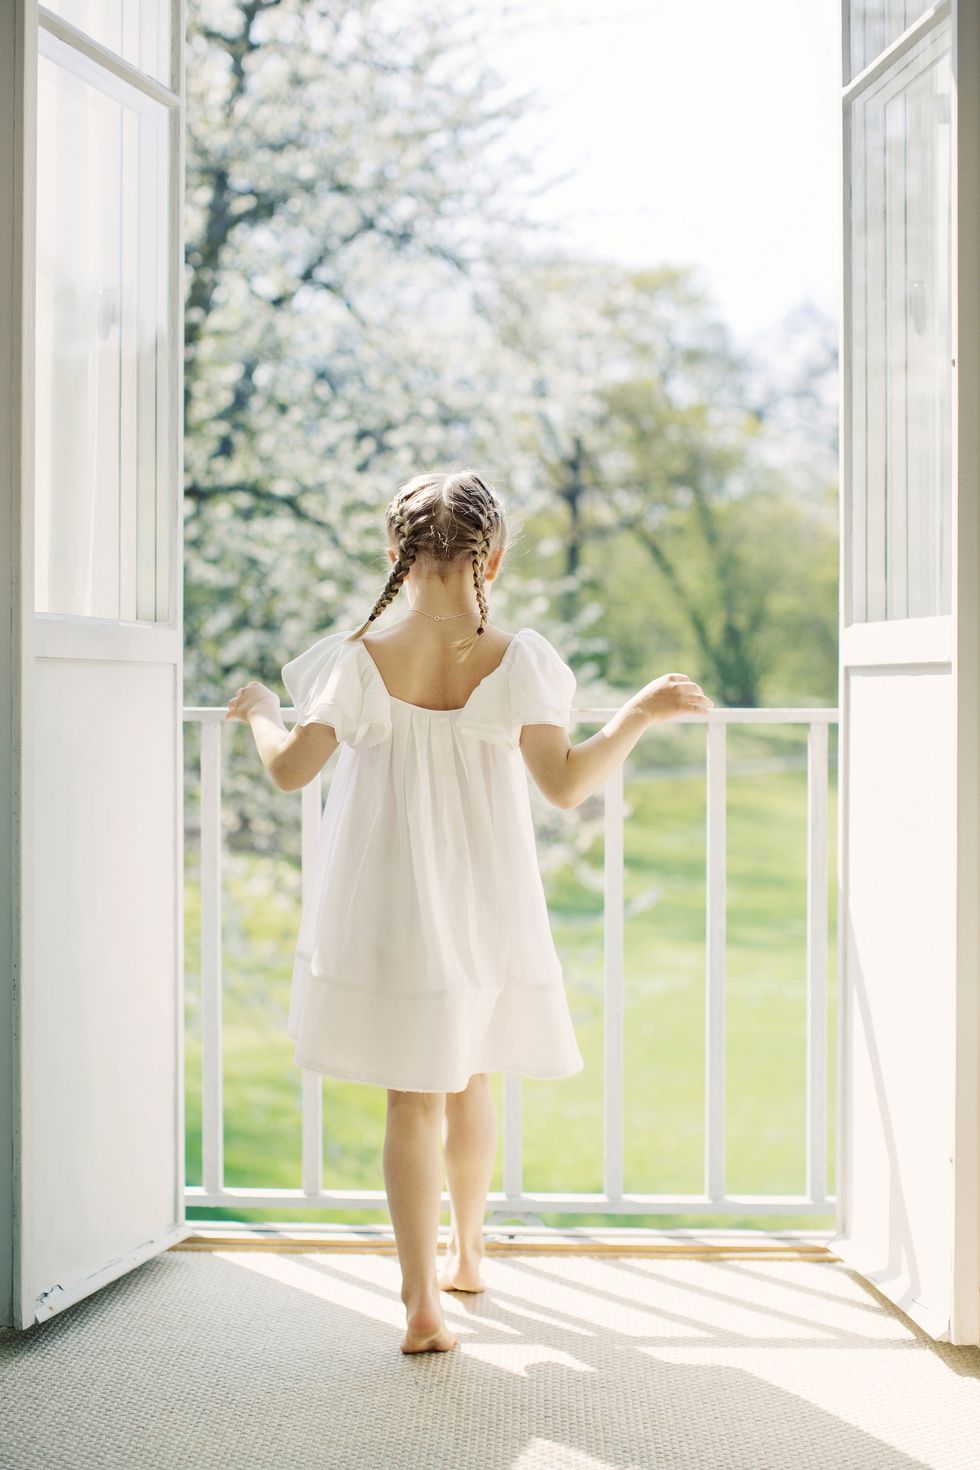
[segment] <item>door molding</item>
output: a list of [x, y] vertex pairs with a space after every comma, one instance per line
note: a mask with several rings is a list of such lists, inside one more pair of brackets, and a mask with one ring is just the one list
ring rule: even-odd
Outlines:
[[0, 612], [4, 634], [0, 648], [0, 778], [4, 799], [0, 801], [0, 937], [5, 961], [0, 972], [0, 1324], [12, 1324], [14, 1308], [15, 1252], [15, 1202], [19, 1193], [15, 1139], [15, 1099], [19, 1093], [18, 1048], [15, 989], [20, 963], [19, 897], [20, 889], [18, 800], [20, 752], [18, 711], [21, 697], [21, 588], [19, 504], [22, 453], [23, 263], [22, 236], [15, 223], [21, 219], [24, 185], [22, 119], [25, 86], [22, 6], [15, 4], [0, 5], [0, 218], [6, 222], [0, 233], [0, 547], [5, 547], [0, 583]]
[[841, 635], [841, 662], [844, 667], [877, 666], [948, 665], [952, 664], [954, 649], [954, 617], [947, 614], [928, 617], [892, 619], [861, 623], [853, 623], [844, 628]]
[[953, 30], [954, 153], [952, 166], [953, 252], [953, 444], [952, 448], [955, 648], [954, 676], [957, 801], [956, 854], [956, 936], [953, 1257], [953, 1343], [980, 1344], [980, 283], [980, 6], [960, 0], [954, 7]]

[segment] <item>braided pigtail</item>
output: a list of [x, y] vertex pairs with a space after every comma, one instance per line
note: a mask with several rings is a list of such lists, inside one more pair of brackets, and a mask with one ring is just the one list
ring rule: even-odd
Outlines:
[[394, 538], [398, 554], [386, 581], [385, 586], [367, 619], [349, 637], [347, 641], [356, 641], [393, 600], [401, 588], [417, 556], [412, 523], [397, 499], [389, 509], [389, 528]]
[[461, 661], [465, 660], [482, 634], [489, 619], [489, 613], [486, 596], [485, 569], [492, 545], [493, 508], [487, 504], [472, 552], [473, 579], [479, 613], [479, 622], [473, 633], [466, 638], [455, 640], [452, 646], [458, 653]]

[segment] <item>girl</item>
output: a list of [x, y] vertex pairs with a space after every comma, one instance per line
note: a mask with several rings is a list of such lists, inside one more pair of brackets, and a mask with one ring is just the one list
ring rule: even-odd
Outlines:
[[[297, 718], [287, 731], [275, 693], [254, 680], [235, 693], [225, 716], [248, 722], [263, 764], [281, 790], [304, 788], [342, 744], [325, 806], [294, 959], [288, 1028], [299, 1067], [388, 1089], [383, 1171], [401, 1270], [407, 1325], [401, 1351], [447, 1350], [458, 1341], [444, 1323], [439, 1289], [482, 1292], [483, 1219], [496, 1150], [496, 1116], [487, 1073], [501, 1069], [539, 1078], [567, 1078], [583, 1068], [551, 933], [537, 856], [525, 765], [548, 801], [569, 810], [600, 788], [653, 722], [713, 707], [698, 685], [679, 672], [667, 674], [643, 687], [592, 737], [572, 746], [566, 733], [577, 678], [549, 641], [529, 625], [508, 633], [489, 622], [487, 590], [499, 574], [508, 540], [503, 508], [493, 489], [473, 471], [419, 475], [400, 488], [386, 510], [388, 580], [366, 621], [358, 629], [329, 632], [281, 669]], [[451, 1201], [450, 1238], [441, 1277], [435, 1263], [443, 1169], [439, 1146], [444, 1119], [443, 1151]], [[408, 609], [396, 626], [363, 636], [405, 585]]]

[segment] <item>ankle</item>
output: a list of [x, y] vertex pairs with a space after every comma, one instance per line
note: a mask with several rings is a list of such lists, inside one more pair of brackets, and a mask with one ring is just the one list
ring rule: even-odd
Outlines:
[[482, 1235], [478, 1239], [461, 1242], [454, 1236], [450, 1236], [447, 1245], [447, 1253], [456, 1255], [465, 1260], [471, 1260], [482, 1259], [485, 1250]]
[[410, 1313], [423, 1308], [432, 1307], [441, 1304], [441, 1293], [437, 1281], [408, 1288], [403, 1286], [401, 1293], [401, 1299], [403, 1304]]

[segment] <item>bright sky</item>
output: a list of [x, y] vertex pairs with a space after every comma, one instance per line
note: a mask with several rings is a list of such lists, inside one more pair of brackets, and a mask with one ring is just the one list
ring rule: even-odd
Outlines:
[[555, 186], [541, 212], [563, 222], [563, 241], [589, 253], [608, 255], [630, 264], [696, 263], [727, 321], [740, 336], [764, 329], [806, 296], [836, 317], [840, 285], [839, 0], [522, 0], [500, 31], [487, 34], [487, 58], [515, 89], [534, 88], [544, 106], [522, 128], [521, 141], [535, 149], [544, 176], [574, 170], [574, 177]]

